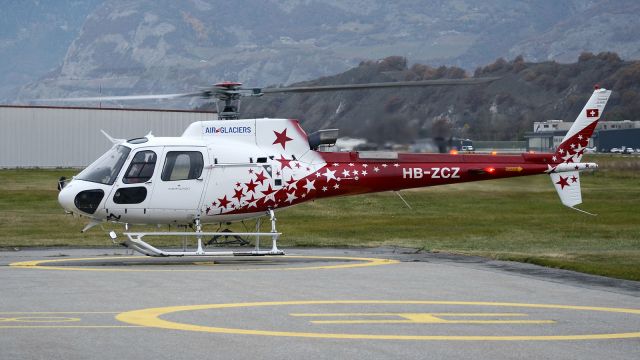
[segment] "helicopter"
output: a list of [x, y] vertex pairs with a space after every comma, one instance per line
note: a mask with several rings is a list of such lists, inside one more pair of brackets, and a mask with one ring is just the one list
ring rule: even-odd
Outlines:
[[[112, 148], [69, 181], [60, 181], [58, 200], [65, 211], [90, 218], [83, 231], [107, 221], [126, 224], [122, 245], [149, 256], [283, 255], [276, 243], [281, 233], [277, 231], [275, 211], [317, 199], [512, 177], [548, 174], [563, 204], [573, 209], [589, 214], [575, 207], [582, 202], [580, 180], [580, 171], [597, 169], [597, 164], [580, 161], [612, 91], [597, 87], [554, 153], [523, 153], [519, 155], [475, 154], [427, 154], [374, 151], [331, 152], [322, 150], [336, 143], [338, 129], [323, 129], [308, 135], [296, 119], [267, 118], [239, 119], [239, 103], [242, 97], [288, 92], [334, 91], [415, 86], [475, 85], [490, 82], [497, 78], [468, 78], [361, 84], [274, 88], [245, 88], [241, 83], [225, 81], [196, 92], [176, 94], [44, 99], [58, 101], [105, 101], [196, 97], [215, 100], [220, 120], [201, 121], [190, 124], [180, 137], [156, 137], [151, 134], [127, 140], [114, 138], [103, 132], [113, 144]], [[255, 236], [255, 249], [251, 251], [208, 251], [203, 238], [229, 236]], [[196, 250], [162, 250], [145, 241], [145, 236], [194, 236], [198, 242]], [[203, 231], [203, 225], [236, 222], [256, 218], [256, 228], [253, 232]], [[174, 232], [129, 232], [131, 224], [190, 226], [194, 231]], [[271, 248], [266, 250], [260, 248], [260, 237], [271, 237]], [[271, 223], [271, 231], [261, 232], [261, 221], [266, 215]], [[115, 243], [118, 235], [112, 230], [109, 235]]]

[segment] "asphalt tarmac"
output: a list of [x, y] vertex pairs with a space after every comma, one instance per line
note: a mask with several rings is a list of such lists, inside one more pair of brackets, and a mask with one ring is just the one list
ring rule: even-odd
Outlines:
[[0, 359], [301, 359], [386, 359], [391, 358], [414, 359], [640, 359], [640, 283], [605, 278], [523, 264], [441, 254], [419, 253], [406, 249], [288, 249], [285, 257], [152, 258], [136, 256], [117, 249], [63, 249], [0, 251]]

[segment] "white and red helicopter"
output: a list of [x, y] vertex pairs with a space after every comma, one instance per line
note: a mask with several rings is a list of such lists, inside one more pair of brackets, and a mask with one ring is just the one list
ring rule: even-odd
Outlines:
[[[77, 175], [67, 184], [62, 184], [58, 199], [64, 210], [92, 219], [83, 231], [104, 221], [124, 223], [126, 240], [121, 244], [149, 256], [250, 255], [280, 255], [274, 211], [316, 199], [475, 181], [542, 174], [549, 174], [563, 204], [574, 209], [582, 202], [579, 171], [595, 169], [597, 164], [580, 161], [612, 91], [597, 87], [555, 153], [524, 153], [519, 155], [463, 154], [427, 154], [384, 152], [327, 152], [318, 150], [324, 144], [332, 144], [337, 137], [337, 129], [324, 130], [308, 135], [296, 120], [267, 118], [257, 119], [238, 119], [238, 104], [241, 96], [260, 96], [266, 93], [346, 90], [408, 86], [475, 84], [495, 79], [464, 79], [288, 88], [243, 88], [240, 83], [223, 82], [203, 91], [185, 94], [103, 97], [93, 98], [55, 99], [67, 101], [96, 101], [171, 98], [194, 96], [217, 99], [220, 120], [193, 122], [180, 137], [156, 137], [152, 135], [128, 140], [110, 138], [114, 145], [109, 151]], [[207, 251], [202, 238], [229, 235], [256, 237], [255, 250], [246, 252], [232, 251]], [[161, 250], [142, 240], [146, 236], [185, 236], [196, 236], [197, 248], [193, 251]], [[258, 218], [255, 232], [203, 232], [203, 225], [240, 221]], [[129, 232], [129, 224], [164, 224], [189, 225], [195, 230], [188, 232]], [[266, 215], [271, 220], [271, 232], [260, 232], [260, 219]], [[269, 236], [273, 242], [270, 250], [261, 250], [259, 245], [260, 236]], [[112, 239], [116, 239], [116, 232], [110, 232]]]

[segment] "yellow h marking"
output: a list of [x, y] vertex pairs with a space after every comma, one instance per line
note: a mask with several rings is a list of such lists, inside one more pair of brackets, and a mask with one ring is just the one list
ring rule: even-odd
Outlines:
[[441, 317], [525, 317], [529, 314], [519, 313], [293, 313], [289, 316], [300, 317], [394, 317], [396, 319], [368, 319], [346, 320], [311, 320], [310, 322], [316, 324], [545, 324], [556, 323], [552, 320], [474, 320], [470, 319], [460, 320], [449, 320]]

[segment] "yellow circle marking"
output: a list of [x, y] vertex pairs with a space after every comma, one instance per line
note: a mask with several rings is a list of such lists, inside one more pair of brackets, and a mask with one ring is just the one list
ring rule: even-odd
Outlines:
[[69, 322], [76, 322], [80, 321], [80, 318], [58, 317], [14, 317], [12, 318], [0, 318], [0, 323], [7, 322], [33, 323], [48, 323]]
[[483, 336], [417, 335], [367, 334], [298, 332], [243, 329], [237, 328], [213, 327], [179, 323], [160, 319], [161, 316], [177, 312], [218, 309], [298, 305], [341, 304], [381, 304], [424, 305], [453, 305], [534, 308], [620, 313], [640, 315], [640, 310], [636, 309], [597, 307], [562, 305], [511, 303], [489, 302], [435, 301], [380, 301], [376, 300], [362, 301], [357, 300], [353, 301], [295, 301], [212, 304], [141, 309], [122, 313], [116, 316], [116, 320], [135, 325], [176, 330], [231, 334], [313, 338], [396, 340], [437, 340], [460, 341], [537, 341], [582, 340], [640, 338], [640, 332], [564, 335], [524, 336]]
[[103, 257], [87, 258], [71, 258], [48, 260], [36, 260], [10, 263], [9, 266], [19, 268], [24, 268], [50, 270], [79, 271], [125, 272], [186, 272], [225, 271], [281, 271], [304, 270], [339, 269], [363, 267], [385, 265], [398, 263], [398, 260], [375, 258], [324, 256], [277, 256], [277, 258], [313, 259], [326, 260], [344, 260], [357, 262], [353, 263], [334, 265], [270, 268], [220, 269], [213, 270], [216, 264], [211, 264], [207, 266], [211, 269], [139, 269], [104, 267], [106, 268], [48, 265], [62, 262], [77, 261], [85, 261], [89, 262], [102, 260], [125, 259], [133, 259], [150, 258], [146, 256]]

